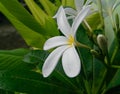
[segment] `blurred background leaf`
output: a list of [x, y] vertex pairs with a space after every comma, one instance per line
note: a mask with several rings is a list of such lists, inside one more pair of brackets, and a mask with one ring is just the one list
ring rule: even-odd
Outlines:
[[[42, 5], [44, 8], [44, 9], [48, 15], [53, 16], [54, 16], [58, 8], [58, 6], [54, 6], [56, 5], [48, 0], [39, 0], [39, 1]], [[58, 1], [59, 1], [60, 0], [58, 0]]]
[[65, 6], [75, 8], [74, 1], [75, 0], [62, 0], [62, 5]]
[[[43, 45], [46, 39], [51, 36], [57, 35], [58, 33], [57, 27], [55, 21], [52, 19], [53, 18], [45, 14], [44, 13], [35, 3], [34, 1], [33, 4], [33, 8], [36, 7], [34, 8], [38, 7], [37, 8], [40, 13], [38, 13], [36, 14], [40, 17], [43, 17], [43, 18], [40, 19], [43, 19], [44, 18], [45, 15], [46, 19], [44, 19], [44, 24], [39, 24], [41, 23], [37, 22], [35, 18], [24, 8], [23, 7], [18, 1], [14, 0], [9, 1], [7, 0], [1, 0], [0, 3], [0, 10], [11, 22], [16, 28], [21, 35], [25, 40], [29, 46], [37, 47], [38, 48], [42, 48]], [[43, 15], [40, 14], [43, 13]]]

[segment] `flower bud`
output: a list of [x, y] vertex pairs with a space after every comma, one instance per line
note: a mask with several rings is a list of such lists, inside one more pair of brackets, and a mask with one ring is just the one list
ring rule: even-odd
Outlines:
[[101, 34], [100, 33], [97, 37], [97, 42], [99, 47], [102, 51], [103, 55], [106, 55], [108, 51], [107, 48], [107, 40], [105, 36]]

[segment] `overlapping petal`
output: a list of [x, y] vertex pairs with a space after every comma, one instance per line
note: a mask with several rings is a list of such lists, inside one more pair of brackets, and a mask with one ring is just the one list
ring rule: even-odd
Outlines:
[[75, 4], [77, 11], [80, 11], [82, 8], [84, 4], [84, 0], [75, 0]]
[[63, 53], [68, 47], [69, 46], [62, 46], [57, 48], [51, 53], [50, 54], [45, 61], [45, 62], [42, 68], [42, 72], [44, 77], [48, 77], [52, 72], [55, 68], [60, 58]]
[[82, 9], [78, 14], [76, 18], [75, 16], [75, 19], [72, 25], [72, 28], [73, 36], [75, 36], [77, 29], [80, 24], [84, 19], [87, 15], [90, 10], [90, 7], [92, 6], [87, 6], [83, 8]]
[[68, 44], [67, 40], [68, 42], [68, 39], [66, 37], [62, 36], [55, 36], [57, 37], [53, 37], [49, 39], [45, 42], [43, 50], [44, 49], [45, 50], [49, 50], [49, 49], [63, 45]]
[[74, 46], [73, 46], [69, 48], [63, 53], [62, 62], [63, 68], [65, 72], [68, 77], [74, 77], [78, 75], [80, 71], [81, 67], [81, 64], [79, 56], [78, 57], [77, 51], [76, 51]]
[[70, 29], [71, 29], [65, 14], [65, 12], [62, 6], [61, 6], [59, 10], [59, 12], [56, 17], [58, 18], [56, 18], [57, 20], [58, 28], [60, 29], [63, 34], [67, 37], [69, 37], [69, 36], [71, 33]]
[[76, 15], [77, 14], [76, 10], [75, 10], [71, 8], [66, 8], [64, 9], [66, 14], [71, 15]]

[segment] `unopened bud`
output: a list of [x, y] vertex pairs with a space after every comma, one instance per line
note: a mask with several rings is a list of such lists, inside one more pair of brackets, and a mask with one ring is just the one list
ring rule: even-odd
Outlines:
[[97, 42], [99, 47], [102, 51], [103, 55], [106, 55], [108, 50], [107, 49], [107, 40], [105, 36], [101, 34], [100, 33], [97, 37]]

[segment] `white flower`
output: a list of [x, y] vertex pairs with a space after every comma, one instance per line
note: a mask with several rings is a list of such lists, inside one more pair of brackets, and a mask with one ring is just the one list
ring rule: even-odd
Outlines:
[[44, 50], [49, 50], [49, 49], [57, 47], [56, 49], [52, 51], [45, 61], [43, 66], [42, 68], [42, 72], [44, 77], [48, 77], [52, 72], [55, 68], [61, 56], [62, 56], [62, 64], [64, 71], [68, 77], [74, 77], [78, 75], [80, 71], [81, 67], [81, 64], [79, 56], [75, 48], [76, 45], [75, 41], [75, 37], [77, 29], [79, 25], [87, 14], [89, 10], [89, 7], [84, 8], [77, 16], [74, 21], [71, 27], [70, 26], [68, 22], [66, 17], [65, 12], [62, 6], [61, 6], [58, 11], [58, 12], [55, 17], [57, 18], [57, 23], [60, 30], [65, 36], [56, 36], [49, 39], [45, 42], [44, 46]]
[[[86, 1], [82, 0], [75, 0], [75, 6], [76, 10], [75, 10], [72, 8], [65, 8], [65, 13], [70, 16], [66, 17], [69, 19], [74, 19], [76, 16], [82, 9], [87, 7], [91, 5], [88, 5], [93, 1], [91, 0], [87, 0], [85, 4], [83, 3]], [[88, 11], [90, 12], [86, 15], [89, 15], [95, 11]]]

